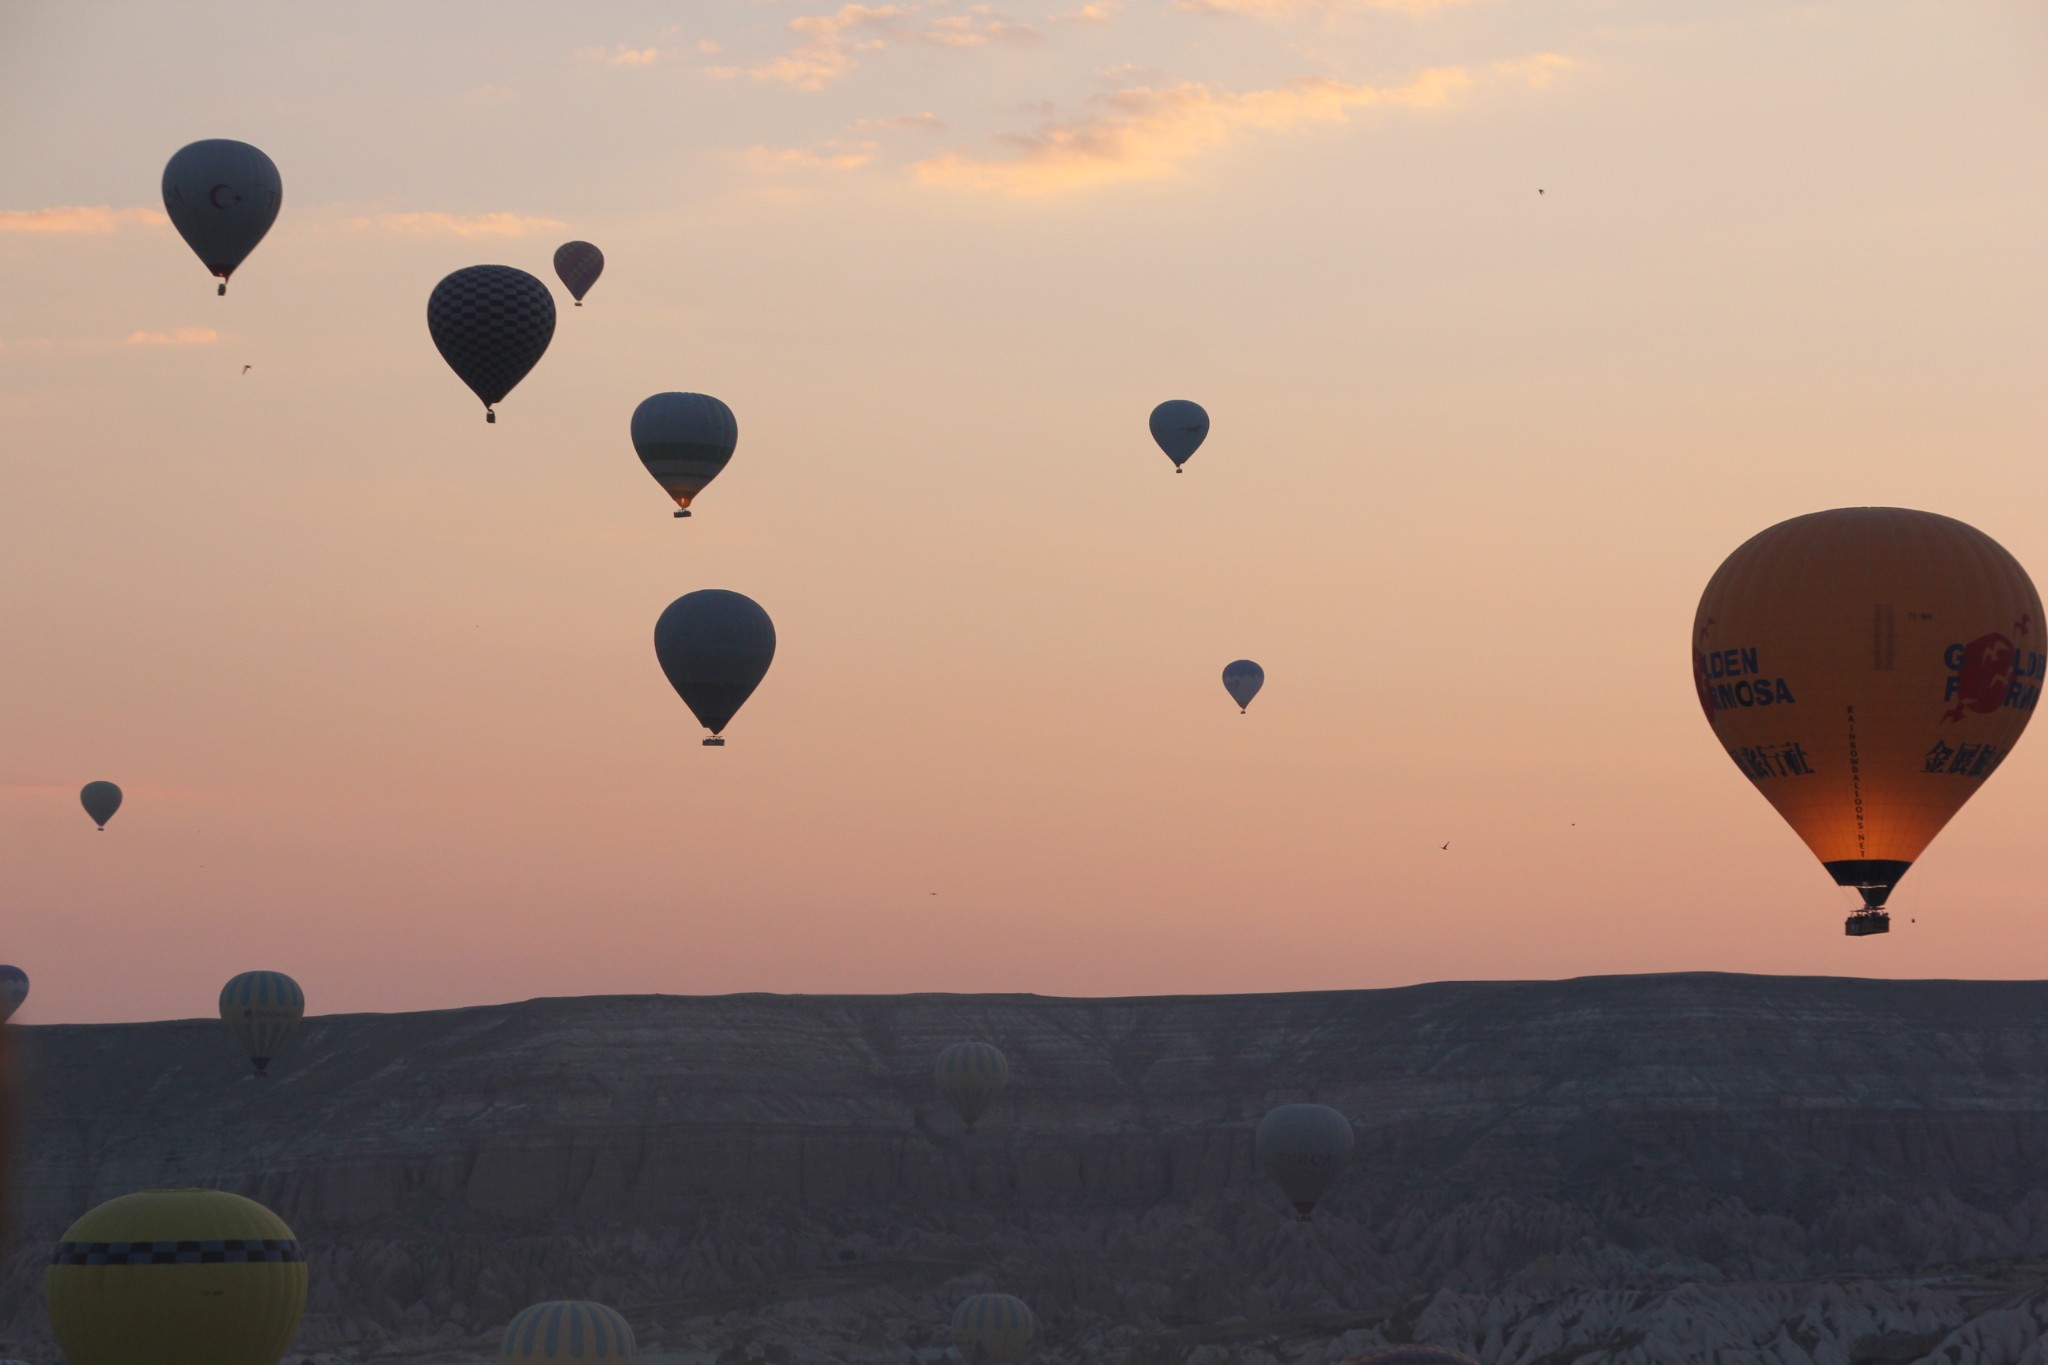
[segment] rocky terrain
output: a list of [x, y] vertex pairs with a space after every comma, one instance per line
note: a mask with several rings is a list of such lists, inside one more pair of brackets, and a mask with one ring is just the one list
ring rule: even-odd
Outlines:
[[[2048, 985], [1681, 975], [1286, 995], [1083, 1000], [1020, 996], [564, 998], [448, 1012], [309, 1019], [267, 1082], [252, 1079], [217, 1021], [20, 1029], [35, 1075], [22, 1219], [0, 1264], [0, 1356], [54, 1362], [40, 1307], [41, 1265], [64, 1226], [99, 1199], [157, 1184], [216, 1184], [260, 1198], [290, 1221], [309, 1251], [313, 1301], [291, 1362], [486, 1359], [507, 1316], [539, 1297], [598, 1297], [627, 1313], [651, 1358], [730, 1365], [935, 1359], [953, 1302], [982, 1288], [1019, 1293], [1041, 1317], [1036, 1360], [1124, 1365], [1321, 1365], [1382, 1341], [1429, 1340], [1464, 1347], [1489, 1365], [2048, 1364]], [[1265, 1108], [1293, 1099], [1330, 1103], [1354, 1118], [1359, 1156], [1312, 1223], [1298, 1223], [1252, 1168], [1251, 1128]], [[1009, 1055], [1013, 1084], [971, 1138], [932, 1092], [930, 1060], [947, 1042], [986, 1037]]]

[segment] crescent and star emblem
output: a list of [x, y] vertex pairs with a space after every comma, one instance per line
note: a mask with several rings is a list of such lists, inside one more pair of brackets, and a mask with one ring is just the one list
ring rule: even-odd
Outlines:
[[[231, 206], [221, 202], [221, 196], [224, 191], [232, 193], [231, 187], [223, 183], [214, 185], [208, 195], [209, 201], [214, 207], [224, 209]], [[241, 196], [237, 194], [232, 197], [237, 204], [241, 201]]]

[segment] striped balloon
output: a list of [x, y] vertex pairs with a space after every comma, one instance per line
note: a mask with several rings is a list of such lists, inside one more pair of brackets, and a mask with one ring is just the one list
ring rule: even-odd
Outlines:
[[588, 1301], [549, 1301], [530, 1306], [514, 1317], [506, 1329], [500, 1349], [501, 1364], [536, 1361], [609, 1361], [630, 1364], [635, 1360], [635, 1340], [630, 1326], [620, 1314], [605, 1305]]
[[556, 324], [556, 309], [550, 292], [540, 280], [517, 268], [500, 265], [478, 265], [457, 270], [440, 281], [431, 293], [427, 313], [430, 334], [446, 362], [485, 404], [488, 421], [495, 422], [494, 404], [504, 398], [532, 369], [548, 349]]
[[601, 250], [591, 243], [578, 240], [563, 244], [554, 254], [553, 263], [557, 274], [580, 308], [584, 297], [600, 276], [604, 267], [604, 258]]
[[1347, 1359], [1340, 1365], [1480, 1365], [1474, 1358], [1458, 1352], [1439, 1347], [1410, 1345], [1385, 1348]]
[[1016, 1360], [1023, 1354], [1035, 1331], [1035, 1321], [1029, 1308], [1019, 1298], [1003, 1293], [985, 1293], [972, 1296], [961, 1303], [953, 1314], [952, 1329], [955, 1345], [968, 1365], [984, 1362], [1000, 1365]]
[[968, 1130], [972, 1132], [977, 1121], [1007, 1084], [1007, 1065], [1003, 1053], [986, 1042], [967, 1041], [951, 1045], [942, 1051], [935, 1064], [935, 1080], [940, 1093], [958, 1112]]
[[302, 990], [291, 977], [276, 971], [248, 971], [235, 976], [221, 989], [220, 1014], [248, 1054], [259, 1077], [265, 1074], [267, 1066], [303, 1017], [305, 1002]]
[[13, 1016], [28, 996], [29, 990], [29, 979], [23, 970], [12, 965], [0, 964], [0, 1022], [4, 1022]]
[[677, 517], [688, 516], [691, 501], [727, 465], [737, 444], [736, 419], [727, 405], [713, 396], [683, 392], [665, 392], [649, 397], [638, 405], [631, 418], [631, 440], [645, 468], [678, 505]]

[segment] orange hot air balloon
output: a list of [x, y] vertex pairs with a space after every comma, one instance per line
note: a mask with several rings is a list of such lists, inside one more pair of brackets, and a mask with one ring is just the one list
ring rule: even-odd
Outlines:
[[1839, 884], [1860, 890], [1865, 905], [1846, 922], [1849, 935], [1887, 932], [1886, 898], [1930, 841], [2006, 756], [2032, 717], [2048, 666], [2040, 600], [2026, 572], [2002, 546], [1963, 522], [1926, 512], [1892, 508], [1844, 508], [1797, 517], [1760, 532], [1732, 553], [1705, 587], [1694, 623], [1693, 666], [1699, 702], [1729, 755], [1814, 852]]

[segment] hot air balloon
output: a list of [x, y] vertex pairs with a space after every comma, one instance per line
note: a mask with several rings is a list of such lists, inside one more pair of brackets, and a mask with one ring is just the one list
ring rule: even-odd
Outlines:
[[100, 830], [104, 830], [107, 821], [111, 819], [120, 807], [123, 797], [121, 790], [116, 784], [106, 781], [93, 781], [85, 784], [80, 793], [81, 802], [86, 812]]
[[968, 1131], [973, 1131], [978, 1120], [1007, 1084], [1007, 1065], [1003, 1054], [994, 1046], [984, 1042], [964, 1041], [950, 1045], [941, 1052], [935, 1062], [935, 1081], [939, 1092], [957, 1111]]
[[701, 724], [713, 733], [702, 742], [709, 747], [724, 745], [720, 732], [761, 682], [774, 656], [777, 636], [766, 612], [750, 598], [735, 592], [706, 588], [672, 601], [657, 621], [653, 640], [663, 673]]
[[220, 995], [220, 1014], [248, 1055], [258, 1076], [267, 1075], [267, 1066], [299, 1024], [304, 1012], [305, 998], [299, 985], [289, 976], [275, 971], [248, 971], [235, 976], [223, 988]]
[[968, 1365], [986, 1361], [994, 1365], [1006, 1365], [1023, 1354], [1035, 1330], [1035, 1321], [1028, 1307], [1016, 1297], [998, 1292], [972, 1295], [957, 1307], [952, 1320], [952, 1332], [956, 1347]]
[[93, 1208], [66, 1231], [45, 1274], [45, 1297], [51, 1327], [70, 1365], [276, 1365], [293, 1340], [305, 1304], [308, 1280], [302, 1253], [291, 1229], [269, 1209], [241, 1196], [213, 1189], [152, 1190], [119, 1197]]
[[487, 422], [496, 421], [493, 409], [532, 369], [549, 347], [557, 318], [551, 293], [541, 281], [520, 269], [501, 265], [479, 265], [459, 269], [438, 282], [430, 297], [426, 316], [433, 340], [446, 362], [486, 406]]
[[1281, 1106], [1268, 1113], [1260, 1122], [1255, 1133], [1255, 1153], [1259, 1166], [1276, 1182], [1302, 1219], [1308, 1219], [1315, 1205], [1339, 1175], [1349, 1158], [1355, 1141], [1349, 1121], [1336, 1110], [1319, 1104], [1295, 1103]]
[[1734, 762], [1804, 840], [1838, 884], [1859, 890], [1863, 904], [1845, 923], [1851, 936], [1888, 932], [1887, 898], [1925, 847], [2011, 751], [2029, 721], [2048, 671], [2038, 596], [2025, 570], [1998, 543], [1961, 521], [1925, 512], [1892, 508], [1845, 508], [1801, 516], [1768, 528], [1737, 548], [1710, 579], [1696, 612], [1692, 644], [1694, 682], [1706, 718]]
[[1242, 659], [1226, 664], [1222, 676], [1224, 685], [1231, 698], [1239, 704], [1242, 715], [1263, 685], [1265, 676], [1262, 667], [1254, 661]]
[[4, 1023], [14, 1015], [25, 1001], [30, 991], [29, 977], [23, 970], [12, 965], [0, 964], [0, 1023]]
[[575, 306], [582, 307], [582, 300], [601, 275], [604, 267], [603, 252], [593, 244], [581, 241], [571, 241], [560, 246], [554, 254], [553, 262], [556, 273], [575, 301]]
[[1405, 1345], [1384, 1348], [1345, 1360], [1339, 1365], [1480, 1365], [1476, 1359], [1455, 1351], [1433, 1346]]
[[1174, 464], [1176, 474], [1203, 443], [1209, 431], [1209, 416], [1200, 405], [1188, 400], [1175, 399], [1160, 403], [1150, 414], [1149, 423], [1152, 436]]
[[622, 1315], [600, 1303], [588, 1301], [550, 1301], [529, 1306], [514, 1317], [505, 1330], [499, 1353], [501, 1365], [529, 1362], [574, 1361], [603, 1361], [621, 1365], [634, 1365], [636, 1348], [634, 1334]]
[[243, 142], [211, 138], [190, 144], [176, 152], [164, 168], [161, 191], [167, 214], [183, 239], [220, 283], [217, 293], [224, 296], [228, 278], [267, 234], [281, 207], [281, 180], [277, 167], [263, 151]]
[[677, 503], [676, 517], [689, 517], [691, 500], [726, 466], [737, 444], [736, 419], [726, 404], [712, 396], [683, 392], [667, 392], [651, 396], [640, 403], [631, 417], [631, 440], [647, 471]]

